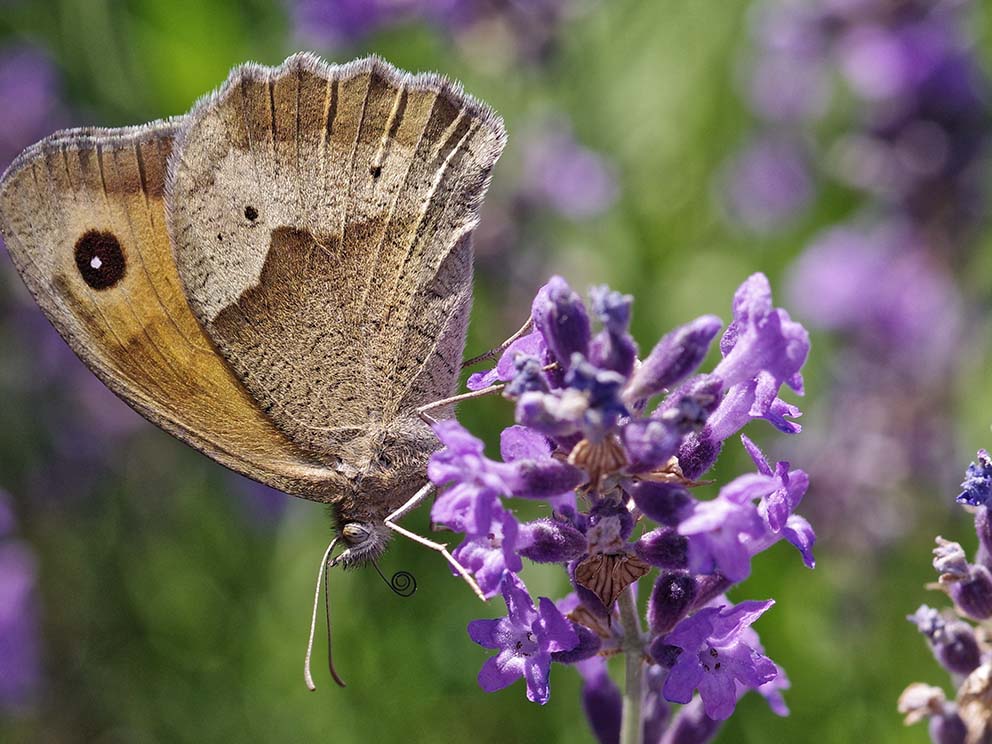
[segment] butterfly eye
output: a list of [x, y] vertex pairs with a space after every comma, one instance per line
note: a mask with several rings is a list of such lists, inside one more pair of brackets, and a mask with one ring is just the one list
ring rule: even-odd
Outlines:
[[346, 542], [350, 545], [359, 545], [363, 543], [369, 538], [370, 532], [367, 528], [358, 523], [349, 523], [344, 526], [342, 530], [342, 534]]

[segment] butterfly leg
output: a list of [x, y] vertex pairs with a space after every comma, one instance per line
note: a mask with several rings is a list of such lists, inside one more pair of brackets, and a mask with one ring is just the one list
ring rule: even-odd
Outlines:
[[453, 396], [429, 403], [419, 407], [415, 411], [418, 416], [429, 425], [436, 423], [437, 419], [427, 413], [428, 411], [445, 406], [455, 404], [462, 401], [485, 396], [501, 391], [505, 387], [505, 383], [497, 383], [497, 384], [466, 393]]
[[429, 540], [400, 526], [396, 522], [421, 505], [434, 492], [434, 484], [428, 483], [403, 505], [387, 517], [384, 522], [389, 529], [433, 550], [440, 552], [449, 563], [468, 584], [473, 591], [483, 602], [486, 598], [475, 580], [465, 567], [460, 564], [447, 549], [446, 545]]
[[473, 366], [488, 359], [500, 356], [511, 344], [531, 331], [533, 324], [533, 320], [530, 316], [525, 324], [515, 333], [498, 346], [493, 348], [482, 354], [465, 361], [461, 365], [463, 369]]

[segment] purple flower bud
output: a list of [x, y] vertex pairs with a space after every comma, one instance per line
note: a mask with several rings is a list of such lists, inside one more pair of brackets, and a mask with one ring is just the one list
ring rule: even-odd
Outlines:
[[[617, 547], [606, 542], [615, 540], [626, 541], [634, 529], [634, 519], [626, 506], [608, 501], [603, 501], [593, 506], [589, 513], [587, 535], [590, 547], [600, 547], [604, 553], [613, 552], [612, 548]], [[620, 548], [626, 547], [625, 542]]]
[[932, 563], [935, 570], [941, 575], [953, 580], [960, 580], [966, 578], [969, 574], [969, 565], [964, 551], [959, 543], [948, 541], [938, 535], [936, 539], [937, 547], [933, 549], [934, 558]]
[[630, 401], [648, 398], [676, 384], [697, 368], [705, 356], [713, 339], [722, 326], [722, 322], [717, 316], [707, 315], [699, 318], [666, 334], [657, 344], [634, 374], [625, 391], [625, 398]]
[[643, 560], [655, 566], [668, 569], [686, 569], [688, 565], [688, 538], [679, 534], [673, 527], [663, 527], [643, 534], [635, 545], [636, 554]]
[[505, 398], [516, 399], [528, 392], [549, 393], [549, 387], [539, 359], [531, 356], [520, 356], [516, 361], [514, 375], [502, 392]]
[[679, 523], [691, 510], [693, 500], [687, 490], [681, 486], [674, 484], [649, 481], [640, 481], [629, 487], [628, 491], [637, 506], [647, 517], [660, 524], [676, 527]]
[[525, 392], [519, 398], [515, 411], [515, 419], [518, 424], [535, 430], [546, 436], [558, 438], [575, 434], [580, 431], [581, 422], [589, 405], [588, 398], [576, 389], [547, 394], [538, 392]]
[[630, 295], [624, 295], [619, 292], [613, 291], [606, 285], [600, 285], [591, 288], [589, 293], [593, 312], [606, 329], [615, 333], [623, 333], [627, 331], [630, 322], [633, 299]]
[[959, 610], [969, 617], [977, 620], [981, 620], [992, 617], [992, 573], [984, 565], [971, 565], [968, 577], [958, 580], [952, 580], [949, 584], [949, 593]]
[[655, 583], [649, 599], [647, 615], [651, 632], [656, 635], [666, 634], [674, 628], [682, 619], [691, 607], [696, 595], [696, 583], [693, 577], [685, 572], [668, 572], [661, 575]]
[[931, 717], [928, 726], [928, 732], [932, 744], [966, 744], [968, 737], [967, 727], [954, 706], [948, 705], [948, 709], [944, 713]]
[[723, 725], [723, 720], [714, 720], [705, 713], [701, 699], [697, 698], [693, 700], [681, 709], [658, 744], [708, 744], [713, 741]]
[[698, 478], [713, 466], [721, 451], [723, 444], [722, 440], [714, 439], [708, 426], [698, 433], [694, 432], [687, 435], [680, 448], [677, 455], [679, 463], [685, 477], [694, 480]]
[[972, 462], [966, 470], [966, 477], [960, 486], [965, 490], [957, 496], [957, 502], [973, 506], [988, 506], [990, 498], [992, 498], [992, 461], [988, 452], [983, 449], [978, 451], [977, 462]]
[[605, 328], [592, 339], [589, 352], [590, 360], [596, 367], [616, 372], [627, 378], [633, 370], [637, 354], [637, 346], [628, 332], [632, 300], [630, 296], [611, 291], [606, 285], [590, 289], [590, 297], [594, 313]]
[[967, 728], [959, 715], [955, 704], [947, 701], [943, 689], [919, 683], [913, 683], [899, 696], [898, 711], [906, 715], [905, 724], [910, 725], [925, 719], [929, 719], [929, 731], [933, 744], [964, 744], [968, 741]]
[[542, 335], [553, 358], [564, 368], [569, 368], [574, 352], [587, 356], [590, 337], [590, 322], [584, 305], [581, 299], [560, 276], [554, 276], [538, 293], [532, 306], [532, 315], [535, 325]]
[[659, 741], [669, 720], [671, 711], [669, 706], [661, 694], [668, 671], [655, 663], [647, 667], [644, 674], [644, 685], [646, 692], [642, 705], [642, 741], [649, 743], [655, 743]]
[[677, 452], [682, 440], [682, 435], [668, 422], [648, 418], [629, 421], [621, 430], [621, 438], [628, 461], [626, 471], [630, 473], [645, 473], [656, 469], [668, 462]]
[[992, 567], [992, 519], [990, 519], [988, 507], [976, 507], [974, 518], [976, 532], [979, 539], [979, 549], [976, 558], [976, 562], [979, 562], [987, 566]]
[[602, 641], [596, 633], [582, 625], [573, 622], [573, 627], [578, 637], [578, 645], [572, 649], [555, 652], [550, 655], [553, 662], [565, 664], [574, 664], [591, 658], [597, 655], [602, 645]]
[[523, 547], [518, 548], [518, 554], [538, 563], [561, 563], [575, 560], [585, 554], [587, 549], [587, 537], [567, 521], [545, 518], [521, 525], [521, 531], [519, 542]]
[[622, 694], [607, 674], [605, 659], [595, 658], [576, 665], [585, 680], [582, 690], [582, 702], [584, 711], [599, 744], [618, 744], [620, 736], [622, 703]]
[[[655, 410], [651, 417], [669, 421], [675, 421], [686, 418], [684, 431], [698, 430], [719, 406], [723, 396], [724, 388], [722, 379], [711, 374], [698, 374], [680, 384]], [[671, 409], [681, 409], [675, 414]]]
[[541, 460], [522, 460], [516, 461], [513, 475], [506, 476], [506, 481], [510, 488], [512, 496], [520, 498], [546, 499], [561, 495], [571, 491], [587, 479], [585, 472], [579, 468], [562, 461], [551, 458]]
[[947, 620], [936, 610], [925, 605], [921, 605], [914, 615], [908, 616], [908, 620], [916, 625], [919, 631], [927, 637], [936, 658], [944, 667], [954, 674], [966, 676], [976, 669], [981, 663], [981, 651], [973, 628], [968, 624], [956, 619]]

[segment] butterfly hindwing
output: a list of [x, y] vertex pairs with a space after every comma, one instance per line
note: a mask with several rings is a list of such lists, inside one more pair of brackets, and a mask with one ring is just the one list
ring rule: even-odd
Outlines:
[[182, 119], [119, 130], [73, 130], [57, 133], [27, 150], [15, 161], [0, 183], [0, 220], [8, 252], [44, 313], [79, 356], [117, 394], [150, 420], [227, 466], [283, 490], [326, 500], [328, 472], [312, 464], [269, 420], [219, 356], [188, 306], [167, 234], [164, 198], [168, 158]]

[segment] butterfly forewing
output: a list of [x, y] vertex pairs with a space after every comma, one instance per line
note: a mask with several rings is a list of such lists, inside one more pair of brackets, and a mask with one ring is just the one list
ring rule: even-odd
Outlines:
[[374, 58], [331, 67], [308, 55], [296, 55], [276, 69], [249, 65], [236, 70], [219, 92], [194, 109], [173, 164], [169, 189], [170, 223], [180, 275], [194, 312], [228, 363], [281, 430], [316, 457], [339, 453], [342, 441], [388, 422], [419, 404], [450, 394], [456, 383], [470, 299], [471, 251], [468, 240], [488, 178], [505, 140], [500, 119], [438, 76], [409, 76]]

